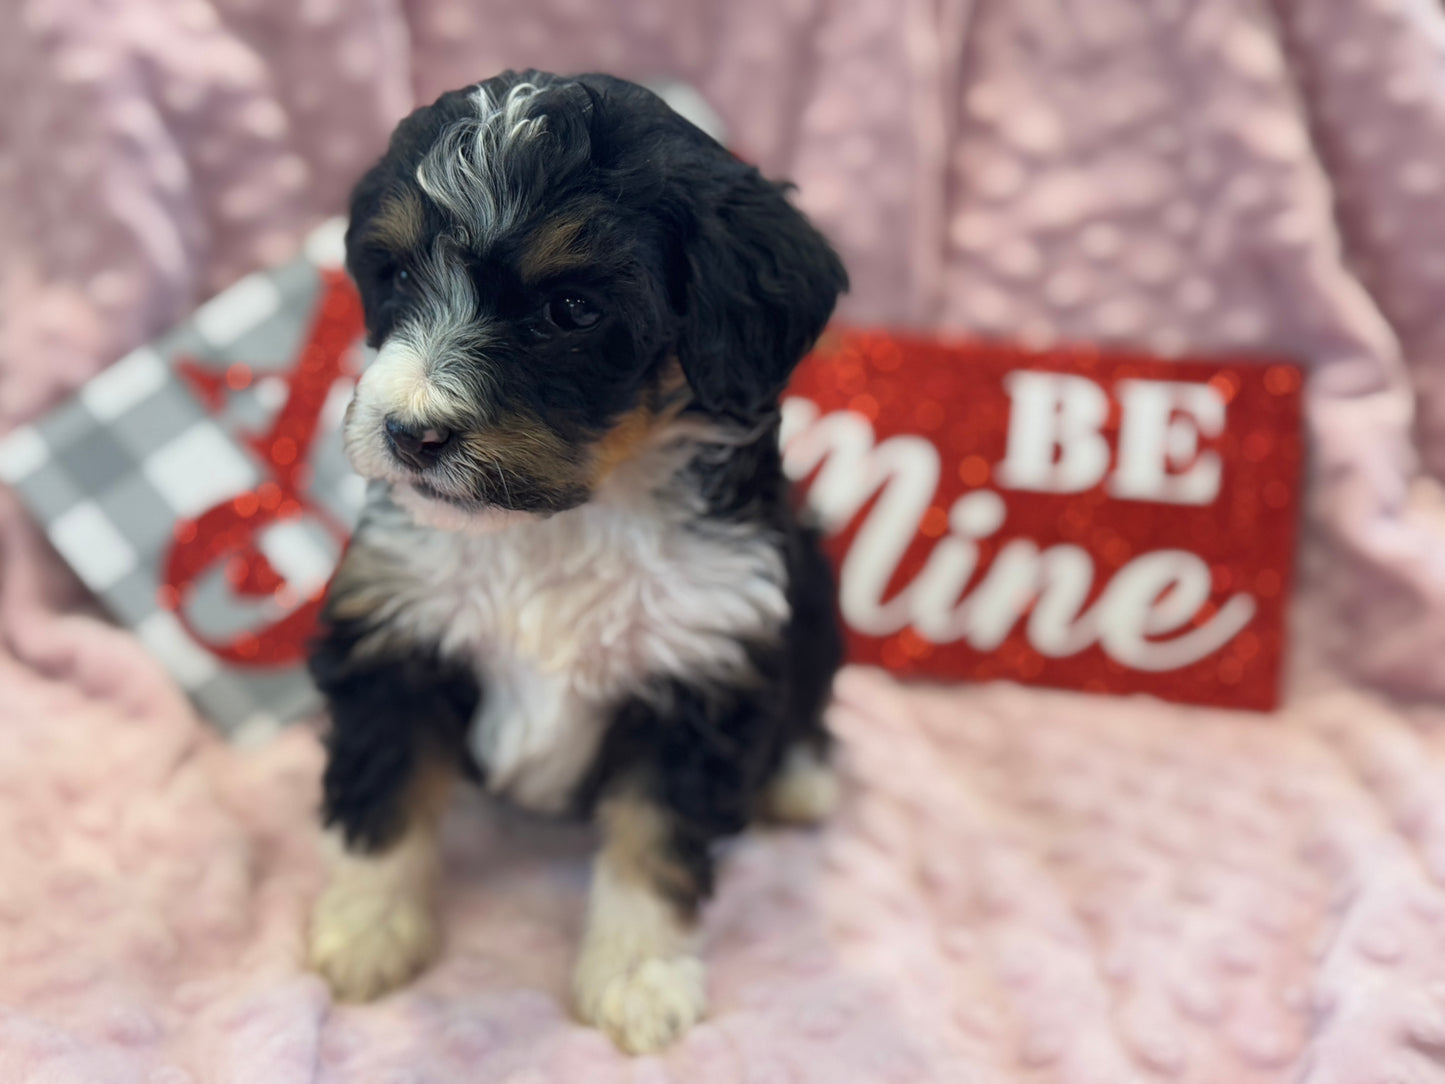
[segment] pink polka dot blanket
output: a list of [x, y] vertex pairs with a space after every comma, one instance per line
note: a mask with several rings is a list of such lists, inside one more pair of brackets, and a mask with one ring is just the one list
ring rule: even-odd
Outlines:
[[[305, 3], [151, 0], [104, 10], [53, 0], [0, 10], [0, 127], [9, 156], [0, 162], [0, 410], [16, 492], [89, 516], [49, 536], [55, 549], [106, 524], [124, 541], [76, 570], [87, 583], [124, 584], [137, 543], [97, 494], [159, 450], [138, 418], [83, 468], [111, 475], [26, 490], [21, 473], [64, 466], [23, 433], [116, 357], [126, 358], [65, 406], [118, 420], [176, 386], [154, 343], [225, 362], [182, 377], [194, 443], [152, 465], [149, 496], [203, 513], [217, 498], [191, 467], [206, 457], [266, 515], [287, 499], [244, 474], [255, 462], [217, 450], [207, 398], [275, 446], [281, 401], [235, 303], [198, 311], [192, 344], [163, 339], [197, 303], [238, 280], [253, 314], [316, 300], [253, 270], [286, 265], [412, 101], [516, 63], [685, 81], [713, 106], [743, 154], [800, 185], [799, 200], [841, 248], [855, 281], [841, 318], [852, 327], [914, 327], [951, 340], [1004, 338], [1037, 352], [1065, 342], [1160, 358], [1266, 356], [1300, 363], [1308, 453], [1302, 543], [1277, 712], [1269, 714], [988, 683], [907, 687], [871, 668], [845, 672], [831, 721], [844, 743], [845, 801], [826, 829], [754, 834], [730, 850], [705, 925], [711, 1018], [663, 1056], [628, 1060], [566, 1012], [566, 977], [582, 914], [589, 838], [463, 804], [449, 818], [444, 957], [414, 987], [369, 1007], [336, 1007], [299, 964], [305, 911], [321, 880], [312, 823], [320, 756], [312, 729], [237, 726], [233, 743], [208, 726], [253, 693], [202, 690], [232, 673], [206, 652], [175, 668], [176, 625], [123, 630], [104, 620], [12, 492], [0, 492], [0, 1081], [1031, 1081], [1356, 1082], [1445, 1080], [1445, 668], [1445, 390], [1442, 244], [1445, 17], [1436, 4], [1284, 0], [749, 3]], [[281, 607], [324, 572], [329, 527], [312, 522], [232, 582]], [[216, 612], [199, 631], [241, 653], [254, 649]], [[305, 695], [274, 684], [264, 702]], [[339, 483], [330, 515], [349, 514]]]

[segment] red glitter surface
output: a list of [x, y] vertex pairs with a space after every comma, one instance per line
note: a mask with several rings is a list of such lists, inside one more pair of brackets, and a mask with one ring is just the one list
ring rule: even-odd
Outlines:
[[[886, 636], [870, 636], [849, 625], [850, 658], [908, 675], [949, 680], [999, 679], [1109, 693], [1150, 693], [1166, 699], [1263, 710], [1276, 706], [1286, 634], [1285, 614], [1294, 550], [1301, 465], [1301, 370], [1276, 359], [1198, 359], [1171, 361], [1075, 348], [1036, 353], [1004, 345], [943, 342], [905, 335], [854, 331], [832, 334], [798, 372], [789, 394], [810, 399], [825, 413], [853, 410], [870, 421], [878, 443], [898, 434], [922, 437], [934, 445], [942, 462], [938, 488], [880, 601], [885, 603], [909, 589], [948, 526], [948, 510], [959, 496], [992, 488], [1007, 509], [1001, 530], [979, 542], [979, 562], [960, 597], [982, 583], [999, 548], [1015, 539], [1030, 539], [1041, 549], [1065, 542], [1082, 548], [1093, 562], [1095, 579], [1080, 612], [1087, 612], [1119, 570], [1138, 555], [1173, 548], [1197, 555], [1209, 568], [1212, 594], [1179, 634], [1206, 623], [1233, 593], [1251, 594], [1256, 610], [1246, 626], [1216, 651], [1177, 670], [1144, 673], [1110, 658], [1097, 643], [1065, 657], [1046, 657], [1030, 645], [1022, 617], [994, 650], [976, 651], [966, 639], [935, 644], [910, 625]], [[1227, 402], [1225, 431], [1215, 439], [1200, 439], [1199, 452], [1216, 451], [1222, 463], [1221, 488], [1209, 505], [1190, 505], [1120, 499], [1109, 494], [1106, 481], [1084, 492], [1061, 494], [1012, 490], [998, 485], [997, 466], [1005, 457], [1010, 408], [1003, 377], [1016, 369], [1083, 375], [1111, 393], [1109, 418], [1101, 429], [1117, 462], [1120, 407], [1112, 392], [1121, 379], [1211, 383]], [[828, 539], [832, 555], [842, 566], [876, 498]]]

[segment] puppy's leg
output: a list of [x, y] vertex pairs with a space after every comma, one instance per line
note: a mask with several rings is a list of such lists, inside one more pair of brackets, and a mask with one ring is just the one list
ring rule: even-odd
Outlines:
[[598, 810], [605, 841], [595, 866], [587, 923], [573, 985], [580, 1017], [605, 1031], [623, 1050], [638, 1055], [662, 1050], [701, 1018], [706, 1006], [705, 971], [697, 949], [696, 912], [703, 888], [695, 868], [698, 861], [707, 862], [706, 853], [694, 850], [691, 863], [681, 860], [677, 852], [685, 845], [670, 814], [632, 788], [604, 800]]
[[704, 972], [697, 945], [698, 910], [714, 889], [713, 843], [743, 831], [777, 752], [780, 734], [782, 649], [758, 644], [751, 653], [752, 671], [735, 682], [674, 680], [620, 707], [599, 754], [593, 780], [584, 789], [584, 801], [590, 804], [594, 795], [604, 835], [575, 985], [579, 1015], [608, 1032], [621, 1047], [633, 1052], [657, 1051], [678, 1037], [702, 1016], [705, 1008]]
[[440, 869], [439, 824], [460, 759], [456, 744], [479, 697], [473, 679], [426, 656], [357, 659], [354, 641], [344, 628], [334, 628], [312, 659], [312, 670], [330, 702], [332, 722], [324, 784], [324, 812], [330, 853], [327, 885], [313, 909], [309, 933], [309, 961], [342, 1000], [368, 1000], [403, 984], [431, 961], [439, 945], [434, 898]]
[[837, 778], [831, 763], [832, 739], [824, 724], [824, 713], [831, 698], [833, 680], [843, 658], [842, 636], [834, 603], [835, 589], [832, 571], [813, 531], [797, 527], [789, 545], [790, 604], [792, 616], [784, 638], [787, 663], [787, 704], [783, 720], [787, 730], [785, 755], [762, 794], [759, 811], [765, 819], [786, 824], [811, 824], [825, 819], [835, 807], [840, 793]]
[[396, 833], [383, 844], [372, 846], [357, 840], [348, 843], [344, 828], [327, 832], [327, 886], [313, 909], [309, 938], [310, 966], [325, 978], [338, 1000], [367, 1001], [402, 985], [432, 961], [439, 946], [434, 897], [440, 872], [439, 824], [453, 773], [430, 757], [417, 770], [398, 805]]
[[763, 819], [778, 825], [813, 825], [825, 820], [836, 808], [839, 798], [839, 783], [825, 743], [799, 740], [789, 748], [780, 767], [769, 782], [761, 801], [760, 812]]

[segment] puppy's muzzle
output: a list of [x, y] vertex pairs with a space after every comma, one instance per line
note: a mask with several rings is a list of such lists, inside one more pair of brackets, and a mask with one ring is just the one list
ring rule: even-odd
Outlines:
[[388, 446], [393, 455], [405, 465], [418, 470], [424, 470], [435, 463], [453, 437], [448, 429], [411, 425], [403, 422], [395, 414], [385, 417], [384, 425]]

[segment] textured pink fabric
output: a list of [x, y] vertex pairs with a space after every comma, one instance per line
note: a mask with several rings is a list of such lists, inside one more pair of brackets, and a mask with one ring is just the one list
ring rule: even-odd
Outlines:
[[129, 636], [97, 620], [6, 494], [0, 514], [0, 1081], [572, 1081], [1331, 1082], [1445, 1081], [1445, 713], [1407, 698], [1445, 694], [1445, 364], [1441, 364], [1445, 159], [1445, 14], [1427, 0], [626, 0], [131, 0], [31, 0], [0, 6], [0, 426], [27, 416], [242, 272], [286, 255], [305, 227], [329, 212], [409, 102], [508, 66], [591, 68], [693, 81], [722, 113], [740, 151], [801, 183], [800, 198], [840, 244], [855, 276], [846, 318], [1013, 336], [1126, 343], [1161, 352], [1280, 349], [1309, 363], [1313, 469], [1303, 594], [1286, 711], [1266, 718], [998, 687], [905, 691], [870, 673], [849, 673], [835, 721], [848, 746], [846, 810], [825, 833], [760, 835], [735, 849], [707, 923], [715, 1017], [666, 1057], [629, 1062], [567, 1019], [560, 1000], [583, 901], [585, 837], [458, 810], [444, 962], [414, 989], [370, 1008], [335, 1009], [298, 964], [305, 905], [320, 877], [310, 826], [320, 753], [305, 729], [250, 752], [220, 746]]

